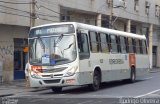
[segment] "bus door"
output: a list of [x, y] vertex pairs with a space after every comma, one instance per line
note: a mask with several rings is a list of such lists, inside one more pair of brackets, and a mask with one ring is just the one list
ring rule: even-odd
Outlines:
[[91, 71], [91, 64], [89, 56], [90, 57], [89, 45], [88, 32], [87, 30], [78, 30], [77, 35], [78, 47], [79, 57], [79, 61], [80, 73], [84, 73], [82, 74], [80, 74], [80, 80], [81, 78], [80, 82], [82, 83], [86, 83], [87, 84], [91, 82], [89, 82], [92, 78], [90, 73]]

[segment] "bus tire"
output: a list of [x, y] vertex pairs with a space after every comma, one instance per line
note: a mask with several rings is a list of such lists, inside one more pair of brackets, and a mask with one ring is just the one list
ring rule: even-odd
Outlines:
[[62, 87], [53, 87], [51, 88], [53, 92], [58, 93], [60, 93], [62, 91]]
[[99, 89], [100, 87], [101, 79], [101, 75], [100, 71], [96, 70], [94, 72], [93, 79], [93, 83], [89, 85], [90, 90], [95, 91]]
[[136, 72], [134, 67], [132, 67], [131, 70], [130, 78], [130, 82], [133, 83], [136, 81]]

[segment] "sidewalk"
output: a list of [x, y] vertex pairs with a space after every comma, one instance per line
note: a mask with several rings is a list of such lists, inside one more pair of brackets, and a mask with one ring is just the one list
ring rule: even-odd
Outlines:
[[150, 73], [160, 72], [160, 68], [156, 67], [155, 67], [151, 69], [150, 68]]
[[0, 97], [11, 96], [19, 93], [28, 92], [34, 92], [48, 89], [46, 88], [27, 88], [25, 85], [25, 80], [17, 80], [19, 81], [15, 81], [8, 83], [2, 83], [4, 84], [0, 83]]

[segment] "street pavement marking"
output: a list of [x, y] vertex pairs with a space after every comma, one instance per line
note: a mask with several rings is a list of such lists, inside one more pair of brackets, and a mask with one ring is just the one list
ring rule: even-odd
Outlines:
[[79, 104], [85, 104], [95, 102], [93, 100], [89, 100], [87, 101], [86, 101], [78, 103]]
[[157, 92], [160, 91], [160, 89], [156, 89], [158, 90], [155, 90], [146, 94], [140, 95], [133, 98], [138, 98], [146, 96]]
[[147, 77], [149, 78], [144, 78], [144, 80], [148, 80], [154, 78], [152, 77]]

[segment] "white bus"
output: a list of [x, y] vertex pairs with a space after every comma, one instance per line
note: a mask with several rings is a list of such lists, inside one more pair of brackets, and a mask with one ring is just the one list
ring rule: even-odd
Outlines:
[[101, 83], [110, 81], [128, 79], [132, 82], [134, 82], [137, 76], [144, 75], [148, 73], [149, 65], [149, 59], [147, 50], [146, 37], [143, 35], [139, 35], [120, 31], [99, 27], [80, 23], [72, 22], [65, 22], [59, 23], [50, 24], [34, 27], [30, 30], [29, 39], [29, 65], [30, 63], [29, 71], [30, 87], [47, 87], [51, 88], [54, 92], [58, 92], [62, 90], [63, 87], [67, 86], [71, 86], [88, 85], [93, 90], [98, 90]]

